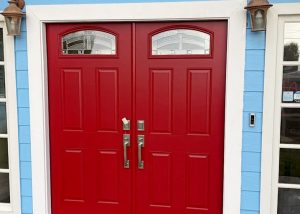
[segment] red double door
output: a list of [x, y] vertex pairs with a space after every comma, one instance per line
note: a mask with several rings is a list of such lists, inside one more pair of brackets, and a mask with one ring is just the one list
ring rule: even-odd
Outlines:
[[[224, 112], [227, 22], [223, 21], [203, 22], [121, 23], [67, 24], [48, 24], [47, 29], [50, 141], [52, 208], [52, 214], [218, 214], [222, 214], [224, 129]], [[94, 31], [99, 33], [99, 42], [94, 39], [91, 46], [90, 36], [98, 37]], [[130, 127], [123, 126], [122, 117], [130, 121]]]

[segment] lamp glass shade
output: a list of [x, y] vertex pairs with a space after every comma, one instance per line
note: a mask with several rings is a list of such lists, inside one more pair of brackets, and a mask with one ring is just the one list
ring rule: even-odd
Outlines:
[[251, 16], [252, 24], [252, 31], [265, 31], [266, 29], [266, 15], [265, 10], [259, 9], [256, 10], [251, 14], [252, 18]]
[[21, 29], [21, 21], [22, 17], [20, 16], [5, 16], [5, 20], [7, 28], [8, 35], [14, 36], [16, 35], [20, 35]]

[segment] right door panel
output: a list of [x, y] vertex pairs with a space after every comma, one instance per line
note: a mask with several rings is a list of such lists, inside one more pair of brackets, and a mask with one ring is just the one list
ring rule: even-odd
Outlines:
[[[145, 121], [145, 130], [137, 133], [144, 136], [144, 146], [142, 150], [141, 157], [144, 162], [144, 168], [137, 171], [137, 213], [148, 214], [181, 214], [186, 213], [209, 214], [222, 214], [224, 134], [224, 120], [226, 65], [227, 21], [215, 21], [213, 22], [136, 23], [136, 119]], [[199, 39], [200, 33], [205, 36]], [[189, 30], [196, 32], [190, 34]]]

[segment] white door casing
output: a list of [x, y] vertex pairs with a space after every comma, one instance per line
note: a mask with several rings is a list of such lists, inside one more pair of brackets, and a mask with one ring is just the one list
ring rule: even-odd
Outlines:
[[47, 75], [47, 59], [45, 27], [46, 23], [87, 22], [119, 22], [126, 21], [130, 22], [183, 20], [228, 20], [227, 56], [226, 83], [225, 126], [224, 177], [223, 210], [224, 214], [240, 214], [241, 170], [242, 132], [243, 106], [244, 72], [245, 54], [246, 24], [246, 12], [243, 7], [247, 4], [245, 0], [220, 0], [218, 1], [212, 1], [160, 3], [91, 4], [63, 5], [28, 5], [26, 11], [27, 25], [27, 29], [29, 80], [29, 90], [31, 125], [32, 165], [33, 213], [46, 214], [51, 214], [50, 162], [49, 155], [49, 145]]

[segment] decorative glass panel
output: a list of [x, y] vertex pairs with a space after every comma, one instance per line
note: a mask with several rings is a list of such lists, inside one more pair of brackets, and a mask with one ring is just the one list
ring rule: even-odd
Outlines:
[[282, 183], [300, 184], [300, 150], [296, 149], [280, 149], [280, 163], [279, 178], [279, 182]]
[[1, 138], [0, 139], [0, 169], [8, 169], [9, 165], [8, 158], [8, 144], [7, 139]]
[[62, 39], [62, 46], [63, 54], [65, 55], [69, 54], [82, 55], [94, 54], [95, 55], [115, 55], [116, 53], [116, 38], [114, 35], [104, 32], [100, 31], [88, 30], [83, 30], [85, 31], [80, 31], [72, 33], [65, 35]]
[[7, 132], [7, 124], [6, 109], [6, 103], [0, 103], [0, 134], [6, 134]]
[[285, 25], [284, 44], [284, 61], [299, 61], [299, 57], [300, 39], [300, 23], [286, 23]]
[[281, 139], [280, 137], [281, 142], [279, 143], [284, 144], [300, 144], [300, 109], [298, 108], [283, 108], [281, 114]]
[[9, 182], [9, 174], [7, 173], [0, 173], [0, 203], [10, 203], [10, 199]]
[[278, 195], [278, 210], [277, 214], [299, 214], [300, 212], [300, 190], [294, 189], [287, 189], [279, 188]]
[[4, 66], [0, 66], [0, 98], [5, 98], [6, 94], [5, 96], [5, 79]]
[[0, 28], [0, 61], [4, 61], [4, 51], [3, 36], [3, 30], [4, 29]]
[[282, 102], [287, 103], [299, 103], [300, 101], [300, 66], [296, 65], [294, 66], [283, 66], [283, 74], [282, 93]]
[[206, 55], [210, 54], [210, 35], [199, 31], [194, 30], [182, 29], [175, 29], [156, 34], [152, 38], [152, 55]]

